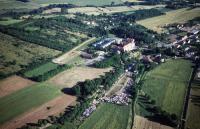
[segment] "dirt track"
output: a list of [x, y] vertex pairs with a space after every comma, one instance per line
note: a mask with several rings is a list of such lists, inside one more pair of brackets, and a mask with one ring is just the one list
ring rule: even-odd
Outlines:
[[134, 122], [133, 128], [131, 129], [175, 129], [173, 128], [168, 126], [162, 125], [159, 123], [154, 122], [147, 119], [143, 117], [139, 116], [136, 115], [134, 119], [135, 119]]
[[[32, 110], [27, 112], [27, 113], [22, 114], [21, 116], [17, 117], [10, 121], [0, 126], [0, 129], [15, 129], [20, 127], [26, 124], [27, 123], [37, 122], [39, 118], [40, 119], [44, 119], [51, 115], [57, 115], [65, 110], [65, 108], [73, 103], [75, 103], [76, 97], [68, 95], [62, 95], [48, 102], [37, 108], [32, 109]], [[47, 107], [51, 107], [50, 108], [48, 111]]]
[[19, 76], [14, 75], [14, 76], [9, 77], [1, 81], [0, 82], [0, 97], [2, 97], [10, 94], [16, 91], [26, 87], [29, 86], [33, 85], [35, 82], [32, 81], [21, 77]]

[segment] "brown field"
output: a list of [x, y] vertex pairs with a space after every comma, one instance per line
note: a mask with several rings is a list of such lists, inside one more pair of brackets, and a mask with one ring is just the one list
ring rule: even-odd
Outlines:
[[62, 87], [68, 87], [70, 88], [74, 86], [77, 82], [84, 81], [87, 79], [92, 79], [97, 78], [101, 75], [102, 75], [106, 72], [110, 71], [111, 69], [112, 68], [101, 69], [86, 67], [75, 67], [73, 68], [68, 70], [61, 73], [57, 75], [51, 79], [50, 78], [49, 82]]
[[[76, 99], [76, 97], [68, 95], [62, 95], [46, 103], [39, 107], [32, 109], [32, 110], [25, 113], [20, 116], [13, 119], [14, 120], [9, 121], [1, 126], [0, 127], [2, 129], [11, 129], [18, 128], [22, 126], [27, 123], [32, 123], [36, 122], [40, 119], [44, 119], [48, 117], [48, 116], [55, 115], [53, 116], [58, 115], [63, 112], [66, 108], [66, 107], [75, 103]], [[50, 107], [50, 109], [47, 109], [47, 107]]]
[[0, 81], [0, 97], [2, 97], [10, 94], [16, 91], [26, 87], [34, 84], [35, 82], [32, 81], [21, 77], [19, 76], [13, 75], [15, 76], [12, 76]]
[[151, 121], [150, 121], [147, 119], [143, 117], [139, 116], [135, 116], [134, 120], [134, 124], [132, 129], [175, 129], [173, 128], [168, 126], [162, 125], [158, 123]]

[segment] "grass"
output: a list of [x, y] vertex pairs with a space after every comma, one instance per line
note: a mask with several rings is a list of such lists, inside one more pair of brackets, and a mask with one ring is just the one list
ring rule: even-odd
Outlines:
[[0, 21], [0, 25], [9, 25], [21, 22], [24, 20], [19, 20], [8, 17], [4, 18], [1, 18]]
[[9, 74], [17, 72], [23, 68], [25, 66], [34, 61], [44, 60], [50, 58], [51, 58], [61, 53], [60, 51], [55, 50], [44, 47], [34, 44], [29, 43], [15, 38], [11, 36], [1, 33], [0, 34], [0, 52], [1, 50], [0, 57], [1, 55], [0, 64], [0, 73], [3, 74]]
[[[156, 101], [156, 105], [160, 106], [162, 110], [164, 110], [170, 113], [174, 113], [180, 118], [182, 111], [184, 98], [185, 92], [189, 82], [192, 70], [192, 63], [189, 61], [181, 59], [176, 59], [178, 60], [169, 60], [166, 62], [160, 65], [156, 68], [148, 72], [143, 79], [144, 83], [142, 87], [142, 90], [145, 94], [150, 95], [151, 99], [155, 100]], [[138, 111], [137, 112], [138, 114], [143, 115], [145, 114], [143, 109], [137, 107]]]
[[58, 64], [55, 64], [51, 62], [48, 62], [48, 63], [41, 65], [38, 67], [29, 71], [25, 72], [25, 74], [24, 75], [29, 78], [36, 76], [41, 75], [49, 71], [57, 68]]
[[137, 23], [142, 25], [148, 28], [158, 32], [160, 33], [164, 31], [165, 31], [162, 27], [168, 24], [179, 23], [183, 23], [193, 19], [196, 17], [199, 17], [200, 15], [199, 10], [200, 12], [200, 8], [196, 8], [192, 9], [188, 8], [182, 8], [184, 9], [180, 9], [172, 11], [167, 12], [166, 15], [159, 16], [138, 21]]
[[129, 113], [130, 107], [128, 106], [122, 106], [111, 104], [101, 104], [97, 109], [89, 118], [85, 120], [83, 124], [78, 128], [81, 129], [126, 129], [128, 123]]
[[60, 95], [61, 92], [55, 87], [46, 83], [40, 83], [42, 84], [37, 84], [20, 90], [10, 95], [0, 98], [0, 120], [0, 124], [1, 124], [17, 116], [30, 110], [31, 109], [41, 105], [42, 104], [54, 98], [59, 95]]
[[199, 102], [200, 98], [199, 100], [200, 96], [200, 80], [197, 80], [197, 79], [193, 81], [192, 84], [190, 93], [190, 97], [191, 99], [189, 100], [189, 104], [187, 113], [186, 122], [186, 128], [189, 127], [187, 128], [195, 129], [199, 129], [200, 125], [199, 121], [200, 119], [200, 100]]

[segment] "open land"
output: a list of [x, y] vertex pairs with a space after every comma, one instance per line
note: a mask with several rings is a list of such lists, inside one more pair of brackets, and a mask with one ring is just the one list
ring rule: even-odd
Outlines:
[[70, 88], [77, 84], [77, 82], [84, 81], [87, 79], [92, 79], [97, 78], [101, 75], [104, 75], [105, 72], [109, 72], [111, 69], [112, 68], [101, 69], [85, 67], [74, 67], [61, 73], [50, 79], [49, 82], [58, 86], [63, 87], [68, 87]]
[[186, 121], [185, 129], [189, 128], [192, 129], [198, 129], [200, 126], [199, 119], [200, 121], [200, 79], [195, 78], [192, 83], [191, 87], [190, 96], [188, 108], [187, 114]]
[[180, 9], [172, 11], [166, 12], [166, 15], [159, 16], [151, 18], [150, 18], [143, 20], [137, 21], [137, 23], [144, 26], [149, 29], [156, 31], [160, 33], [164, 31], [163, 26], [165, 26], [169, 24], [178, 23], [184, 23], [195, 18], [195, 17], [199, 17], [200, 15], [200, 8], [196, 8], [192, 9], [188, 8], [182, 8], [184, 9]]
[[[143, 92], [151, 97], [151, 99], [155, 100], [156, 105], [160, 106], [162, 110], [164, 110], [172, 114], [172, 113], [176, 114], [178, 118], [180, 118], [182, 113], [184, 98], [187, 86], [188, 86], [190, 78], [192, 71], [192, 65], [190, 61], [181, 59], [174, 60], [172, 59], [158, 66], [154, 69], [148, 72], [145, 76], [143, 80], [144, 80], [144, 84], [142, 86], [142, 90]], [[145, 115], [145, 113], [142, 108], [144, 107], [138, 108], [138, 105], [137, 108], [137, 114], [144, 115]]]
[[8, 35], [1, 33], [0, 34], [0, 52], [1, 50], [0, 57], [1, 55], [0, 62], [0, 72], [3, 74], [10, 74], [16, 72], [17, 72], [23, 68], [23, 66], [27, 66], [28, 64], [33, 62], [33, 60], [37, 61], [43, 60], [54, 57], [62, 52], [44, 47], [34, 44], [28, 43], [24, 41], [20, 40]]
[[0, 106], [1, 104], [0, 111], [0, 125], [26, 112], [43, 104], [51, 100], [61, 94], [60, 90], [54, 86], [47, 83], [40, 83], [42, 84], [31, 85], [33, 86], [26, 87], [11, 94], [0, 98]]
[[10, 94], [21, 89], [32, 85], [36, 83], [32, 81], [21, 77], [19, 76], [13, 75], [15, 76], [11, 76], [5, 79], [0, 81], [0, 97], [2, 97]]
[[146, 118], [139, 116], [136, 115], [134, 118], [134, 124], [132, 129], [172, 129], [174, 128], [164, 125], [160, 124], [156, 122], [151, 121]]
[[83, 122], [83, 124], [78, 128], [81, 129], [126, 129], [128, 123], [129, 113], [130, 107], [128, 106], [122, 106], [113, 104], [105, 103], [106, 104], [101, 104], [93, 114]]
[[[64, 112], [66, 107], [74, 103], [76, 99], [76, 97], [68, 95], [64, 95], [64, 94], [60, 96], [59, 96], [54, 99], [50, 100], [49, 102], [45, 103], [42, 105], [36, 108], [34, 108], [27, 112], [9, 121], [1, 126], [0, 127], [0, 128], [7, 129], [11, 129], [23, 126], [26, 123], [32, 123], [36, 122], [40, 119], [45, 119], [49, 116], [54, 116], [58, 115], [62, 112]], [[46, 108], [48, 107], [49, 109]]]
[[106, 8], [98, 7], [80, 7], [68, 9], [68, 12], [71, 13], [84, 13], [90, 15], [97, 15], [105, 13], [110, 14], [112, 13], [123, 12], [133, 11], [143, 9], [149, 9], [154, 8], [165, 7], [162, 5], [147, 6], [143, 5], [137, 5], [135, 6], [129, 6], [131, 7], [126, 6], [110, 7], [104, 7]]

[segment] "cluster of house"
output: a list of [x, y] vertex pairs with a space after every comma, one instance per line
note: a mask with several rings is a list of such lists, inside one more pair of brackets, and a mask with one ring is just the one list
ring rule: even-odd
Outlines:
[[142, 61], [144, 62], [142, 63], [153, 63], [151, 62], [158, 63], [164, 63], [165, 62], [165, 58], [161, 56], [163, 55], [161, 54], [156, 54], [154, 55], [142, 55], [140, 59]]
[[122, 39], [120, 38], [106, 38], [101, 40], [97, 42], [96, 41], [93, 45], [92, 43], [92, 46], [100, 49], [104, 49], [109, 47], [113, 50], [117, 52], [126, 52], [131, 51], [137, 49], [136, 45], [135, 44], [135, 40], [131, 38]]
[[103, 96], [105, 97], [100, 98], [100, 100], [98, 101], [111, 103], [115, 104], [124, 105], [128, 105], [129, 101], [130, 102], [128, 94], [122, 93], [120, 93], [120, 94], [109, 97]]

